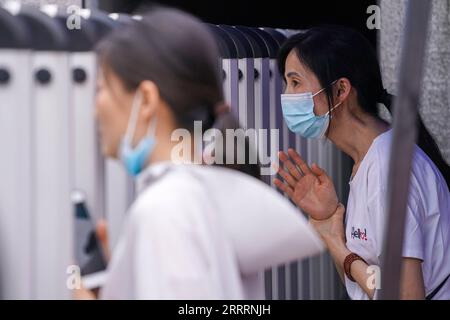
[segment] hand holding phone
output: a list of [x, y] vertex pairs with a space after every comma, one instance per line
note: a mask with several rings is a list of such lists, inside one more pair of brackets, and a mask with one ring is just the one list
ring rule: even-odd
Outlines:
[[100, 286], [105, 274], [104, 273], [107, 264], [102, 247], [97, 235], [95, 222], [92, 219], [86, 205], [86, 196], [82, 191], [74, 190], [71, 197], [74, 210], [75, 226], [75, 260], [80, 268], [84, 286], [89, 289]]

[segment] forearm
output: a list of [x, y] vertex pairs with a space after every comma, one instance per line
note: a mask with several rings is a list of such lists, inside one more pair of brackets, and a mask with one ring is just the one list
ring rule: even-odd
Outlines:
[[344, 283], [345, 285], [345, 282], [343, 266], [338, 263], [333, 256], [332, 256], [334, 263], [335, 267], [340, 278], [343, 284]]
[[[363, 289], [370, 299], [373, 299], [374, 294], [375, 290], [368, 287], [368, 280], [370, 276], [367, 272], [368, 265], [364, 262], [360, 260], [356, 260], [351, 264], [350, 273], [358, 285]], [[333, 259], [337, 268], [337, 270], [343, 281], [344, 279], [344, 272], [343, 267], [345, 258], [352, 252], [346, 247], [344, 242], [337, 240], [328, 240], [326, 244]]]
[[[318, 221], [310, 218], [310, 222], [321, 236], [327, 247], [334, 261], [341, 279], [344, 280], [344, 260], [352, 253], [346, 246], [344, 226], [344, 217], [345, 209], [343, 205], [339, 204], [331, 218], [323, 221]], [[356, 260], [351, 263], [350, 270], [350, 275], [367, 294], [372, 299], [375, 291], [368, 286], [369, 277], [373, 275], [368, 273], [368, 265], [360, 260]]]

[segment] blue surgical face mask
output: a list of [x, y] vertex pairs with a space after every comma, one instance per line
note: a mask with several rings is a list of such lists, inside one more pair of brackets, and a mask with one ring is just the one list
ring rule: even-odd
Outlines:
[[136, 147], [132, 148], [132, 143], [138, 119], [138, 115], [142, 100], [140, 92], [137, 92], [134, 98], [131, 112], [127, 128], [125, 135], [122, 139], [120, 147], [120, 158], [128, 173], [132, 176], [136, 176], [143, 170], [153, 150], [156, 143], [155, 139], [156, 119], [154, 116], [149, 126], [147, 134], [142, 140], [140, 140]]
[[288, 128], [293, 132], [298, 134], [306, 138], [322, 138], [324, 137], [329, 125], [330, 116], [330, 112], [337, 108], [341, 103], [338, 104], [325, 114], [317, 117], [314, 113], [314, 102], [313, 97], [322, 92], [326, 88], [324, 88], [313, 94], [310, 92], [298, 94], [281, 94], [281, 103], [283, 115]]

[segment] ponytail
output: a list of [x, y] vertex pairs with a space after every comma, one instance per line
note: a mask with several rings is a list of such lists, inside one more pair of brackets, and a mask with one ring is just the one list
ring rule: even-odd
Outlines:
[[[234, 156], [233, 163], [227, 165], [227, 155], [225, 149], [222, 154], [223, 158], [220, 164], [214, 164], [239, 171], [259, 179], [261, 178], [260, 173], [260, 168], [258, 163], [250, 163], [250, 159], [257, 159], [255, 147], [250, 144], [248, 137], [245, 137], [244, 141], [237, 140], [233, 138], [234, 152]], [[236, 130], [241, 128], [239, 123], [235, 116], [230, 112], [230, 107], [224, 104], [218, 104], [214, 110], [214, 121], [211, 127], [219, 130], [224, 138], [223, 143], [224, 149], [227, 144], [227, 138], [226, 130], [229, 129]], [[239, 165], [237, 156], [238, 152], [245, 152], [245, 162]]]
[[[419, 113], [417, 117], [418, 131], [418, 135], [417, 144], [427, 155], [433, 162], [439, 170], [443, 176], [446, 182], [448, 187], [450, 188], [450, 166], [447, 164], [442, 155], [437, 144], [425, 126]], [[388, 93], [386, 89], [383, 89], [380, 96], [379, 102], [385, 105], [388, 110], [392, 115], [392, 102], [395, 97]]]

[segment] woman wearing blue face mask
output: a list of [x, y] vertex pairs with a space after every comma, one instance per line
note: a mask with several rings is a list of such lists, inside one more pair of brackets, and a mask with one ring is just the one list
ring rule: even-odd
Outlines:
[[[292, 148], [287, 154], [280, 152], [279, 157], [285, 166], [278, 171], [284, 181], [275, 178], [275, 184], [282, 190], [306, 213], [310, 215], [311, 221], [324, 240], [352, 299], [362, 299], [373, 298], [376, 294], [374, 287], [367, 283], [372, 272], [367, 272], [369, 265], [380, 266], [380, 260], [386, 215], [386, 196], [390, 147], [392, 132], [388, 123], [379, 117], [377, 103], [382, 103], [389, 109], [391, 105], [391, 97], [383, 87], [381, 75], [375, 52], [368, 41], [355, 31], [339, 27], [320, 27], [292, 37], [281, 47], [279, 58], [279, 68], [286, 82], [286, 91], [281, 98], [283, 115], [290, 130], [306, 138], [327, 138], [354, 161], [350, 182], [350, 191], [346, 210], [340, 205], [332, 182], [325, 172], [315, 164], [310, 167]], [[433, 139], [419, 118], [420, 129], [418, 142], [413, 159], [403, 250], [403, 275], [401, 283], [401, 297], [419, 299], [450, 299], [450, 196], [448, 186], [450, 182], [450, 169], [443, 159]]]
[[[254, 177], [258, 175], [257, 164], [231, 165], [234, 170], [212, 166], [188, 164], [176, 164], [180, 152], [186, 162], [202, 159], [202, 149], [195, 147], [193, 136], [195, 121], [199, 121], [204, 131], [214, 126], [222, 130], [235, 127], [236, 123], [227, 108], [223, 107], [222, 79], [218, 66], [219, 58], [215, 42], [205, 26], [193, 17], [176, 10], [159, 8], [153, 10], [128, 26], [114, 31], [99, 45], [98, 54], [100, 66], [96, 102], [101, 143], [104, 155], [121, 161], [129, 174], [136, 178], [138, 196], [128, 212], [118, 243], [112, 252], [107, 278], [99, 296], [106, 299], [226, 299], [263, 298], [264, 290], [260, 276], [267, 267], [317, 253], [322, 249], [320, 239], [286, 199]], [[75, 295], [80, 298], [93, 297], [87, 291], [82, 290]], [[180, 139], [176, 132], [184, 134], [182, 142], [185, 148], [180, 150]], [[295, 242], [304, 250], [284, 250], [293, 247]], [[276, 229], [285, 231], [277, 236], [271, 231]], [[278, 211], [287, 211], [281, 218]], [[258, 217], [260, 224], [253, 223]]]

